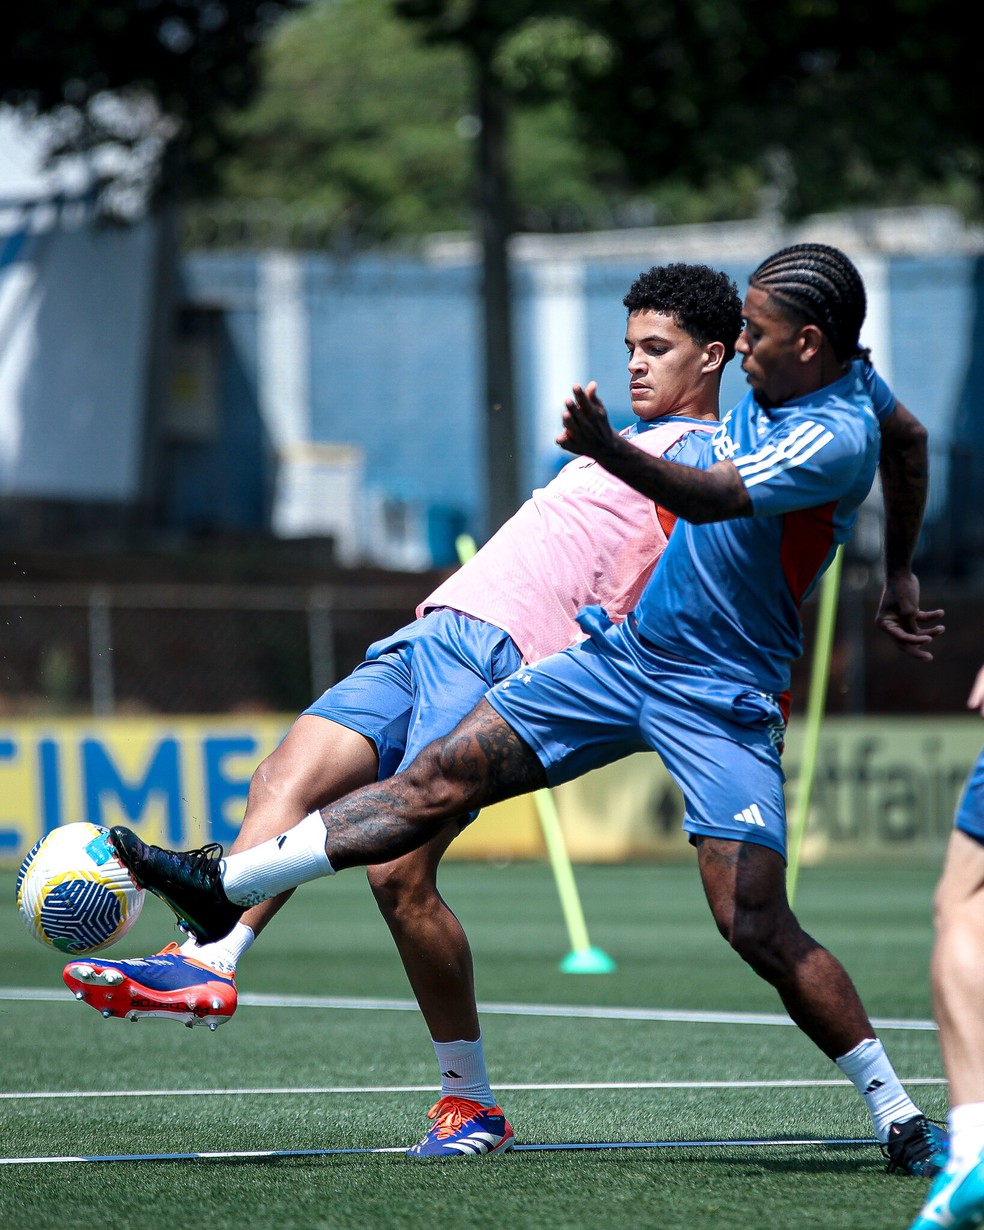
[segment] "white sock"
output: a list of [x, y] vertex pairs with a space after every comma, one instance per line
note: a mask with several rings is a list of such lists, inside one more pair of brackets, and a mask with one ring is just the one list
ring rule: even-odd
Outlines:
[[921, 1113], [904, 1089], [887, 1057], [882, 1044], [878, 1039], [867, 1039], [835, 1061], [836, 1066], [851, 1080], [864, 1100], [871, 1116], [877, 1137], [881, 1143], [886, 1143], [891, 1123], [904, 1122]]
[[481, 1035], [477, 1041], [460, 1040], [449, 1042], [433, 1042], [441, 1073], [441, 1096], [452, 1095], [466, 1099], [487, 1107], [496, 1106], [496, 1100], [491, 1090], [486, 1069]]
[[251, 927], [239, 921], [229, 934], [217, 942], [201, 945], [191, 936], [181, 946], [180, 950], [183, 955], [205, 963], [226, 976], [235, 974], [239, 961], [255, 940], [255, 935]]
[[980, 1159], [981, 1154], [984, 1149], [984, 1102], [962, 1104], [951, 1108], [948, 1118], [950, 1131], [950, 1141], [948, 1169], [958, 1169], [963, 1164]]
[[226, 856], [222, 861], [222, 884], [228, 898], [234, 903], [248, 907], [309, 881], [335, 872], [325, 852], [326, 830], [319, 811], [313, 812], [292, 828], [276, 837], [248, 850]]

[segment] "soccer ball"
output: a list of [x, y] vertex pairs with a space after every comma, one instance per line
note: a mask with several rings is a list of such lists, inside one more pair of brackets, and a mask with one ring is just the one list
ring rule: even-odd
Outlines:
[[146, 891], [136, 886], [109, 841], [109, 829], [86, 821], [59, 826], [38, 841], [23, 861], [16, 880], [16, 905], [29, 932], [40, 942], [61, 952], [75, 955], [95, 952], [119, 940], [135, 922], [143, 905]]

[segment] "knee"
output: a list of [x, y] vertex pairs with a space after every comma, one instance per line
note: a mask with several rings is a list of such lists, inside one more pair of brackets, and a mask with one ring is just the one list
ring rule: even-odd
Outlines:
[[281, 803], [290, 792], [291, 786], [290, 775], [285, 772], [281, 760], [275, 752], [263, 760], [254, 771], [249, 783], [248, 794], [249, 803], [253, 806]]
[[366, 867], [366, 873], [368, 882], [379, 910], [388, 921], [396, 921], [410, 914], [419, 914], [431, 900], [439, 900], [436, 887], [436, 881], [402, 859], [398, 859], [390, 863]]
[[729, 944], [739, 957], [753, 968], [758, 970], [764, 964], [768, 949], [767, 938], [763, 928], [759, 926], [755, 920], [739, 915], [735, 920], [727, 936]]
[[937, 934], [945, 931], [953, 924], [960, 928], [962, 918], [969, 906], [972, 910], [981, 911], [984, 898], [978, 893], [968, 897], [965, 889], [959, 886], [955, 887], [944, 873], [937, 885], [933, 900], [933, 920]]
[[795, 946], [793, 932], [800, 930], [792, 915], [778, 916], [772, 911], [736, 909], [726, 922], [718, 921], [719, 930], [736, 954], [758, 974], [770, 981], [777, 980], [792, 962], [792, 953]]
[[367, 880], [376, 902], [384, 913], [392, 912], [403, 895], [406, 882], [397, 862], [366, 867]]

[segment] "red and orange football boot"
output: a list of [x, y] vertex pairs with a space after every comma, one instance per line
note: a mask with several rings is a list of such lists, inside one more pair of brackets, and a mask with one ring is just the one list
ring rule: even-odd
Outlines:
[[142, 958], [114, 961], [93, 957], [71, 961], [63, 969], [63, 980], [76, 997], [101, 1012], [105, 1018], [118, 1017], [135, 1021], [145, 1017], [157, 1017], [179, 1021], [190, 1027], [202, 1024], [213, 1031], [232, 1016], [238, 1006], [234, 975], [225, 974], [182, 953], [177, 943], [170, 943], [160, 953]]

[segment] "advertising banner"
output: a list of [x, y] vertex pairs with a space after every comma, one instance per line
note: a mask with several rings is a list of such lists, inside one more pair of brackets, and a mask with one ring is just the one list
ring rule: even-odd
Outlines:
[[[195, 848], [211, 840], [230, 846], [242, 820], [252, 770], [283, 738], [292, 720], [284, 716], [20, 720], [0, 725], [0, 860], [15, 865], [41, 835], [58, 825], [79, 820], [133, 827], [147, 840], [174, 848]], [[984, 739], [984, 723], [971, 717], [828, 719], [822, 731], [803, 854], [805, 863], [860, 859], [940, 860], [962, 785]], [[554, 797], [571, 859], [584, 861], [690, 857], [682, 827], [683, 799], [655, 754], [639, 754], [556, 789]], [[487, 809], [451, 847], [451, 858], [539, 859], [545, 850], [534, 800], [528, 796]], [[789, 814], [795, 816], [800, 757], [799, 732], [793, 727], [784, 757]]]

